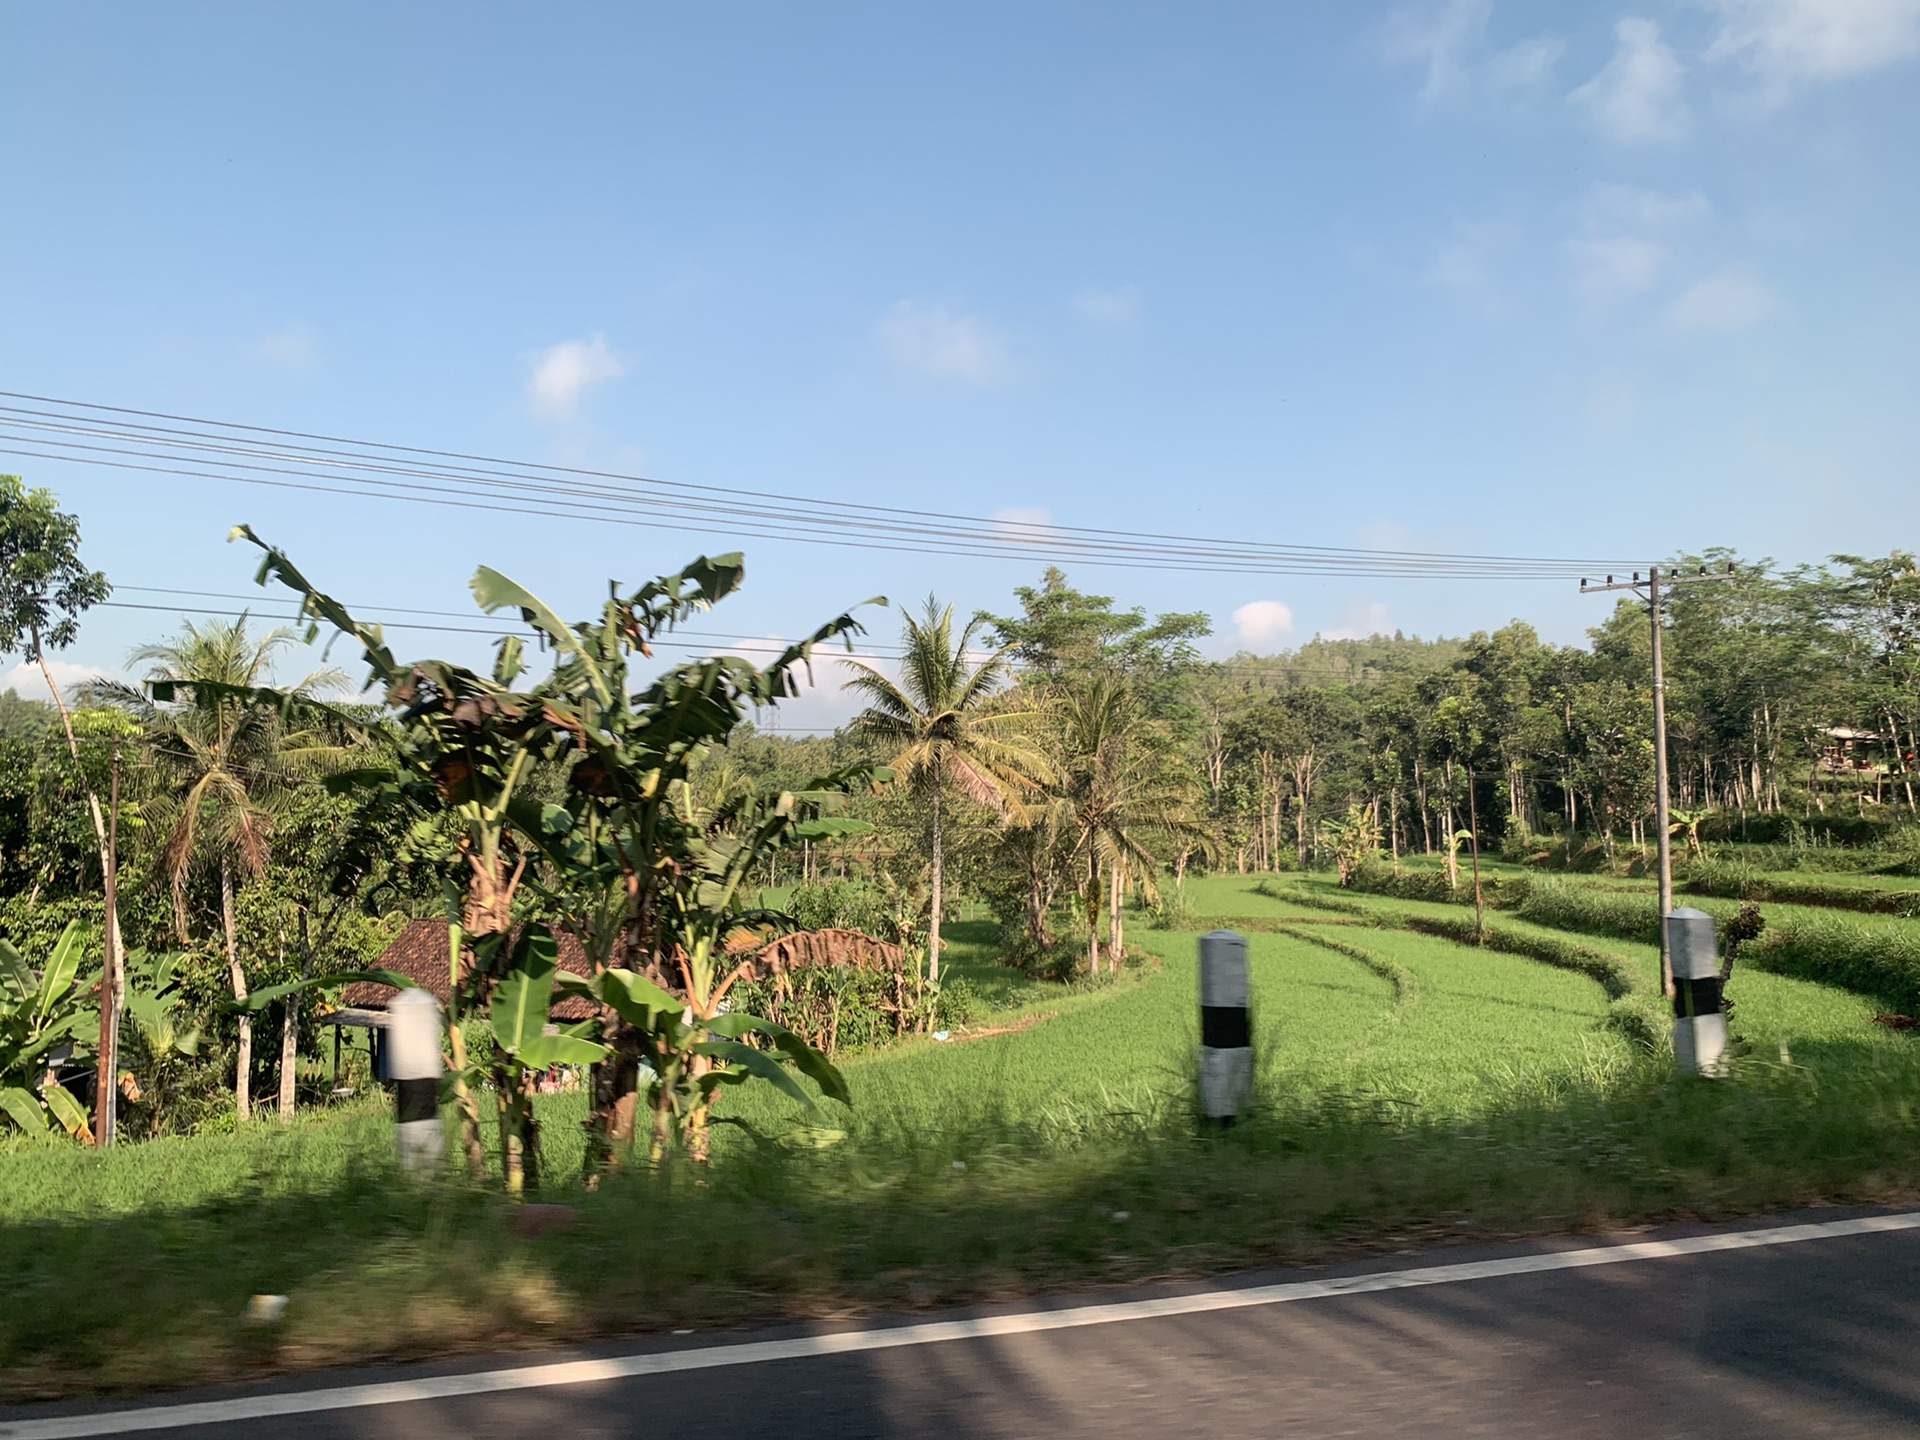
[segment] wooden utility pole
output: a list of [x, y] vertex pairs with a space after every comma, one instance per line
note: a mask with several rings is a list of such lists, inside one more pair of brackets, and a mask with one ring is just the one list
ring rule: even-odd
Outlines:
[[114, 1145], [117, 1129], [117, 1045], [121, 958], [117, 920], [117, 830], [121, 748], [116, 743], [112, 757], [110, 800], [106, 831], [104, 888], [108, 922], [104, 928], [103, 972], [100, 984], [100, 1020], [95, 1099], [95, 1144], [102, 1149]]
[[1616, 583], [1610, 574], [1600, 586], [1581, 582], [1581, 594], [1629, 590], [1648, 601], [1651, 623], [1652, 694], [1654, 713], [1656, 836], [1658, 863], [1660, 954], [1662, 993], [1670, 997], [1675, 992], [1665, 919], [1672, 909], [1672, 890], [1670, 798], [1661, 601], [1661, 586], [1733, 578], [1731, 562], [1725, 571], [1709, 573], [1703, 566], [1694, 575], [1677, 575], [1652, 566], [1644, 582], [1636, 570], [1631, 581]]

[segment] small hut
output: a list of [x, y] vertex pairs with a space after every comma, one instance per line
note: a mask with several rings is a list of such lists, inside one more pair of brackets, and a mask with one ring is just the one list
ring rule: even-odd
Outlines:
[[[449, 926], [445, 920], [417, 919], [409, 922], [378, 959], [375, 966], [407, 977], [445, 1007], [450, 999], [450, 961]], [[334, 1010], [320, 1017], [318, 1023], [335, 1026], [334, 1064], [336, 1093], [340, 1090], [341, 1038], [343, 1029], [367, 1029], [374, 1073], [380, 1075], [380, 1034], [387, 1022], [387, 1008], [397, 992], [394, 987], [374, 981], [358, 981], [344, 989]], [[593, 970], [578, 939], [568, 933], [556, 932], [558, 968], [586, 978]], [[599, 1012], [594, 1003], [576, 996], [556, 996], [548, 1012], [552, 1022], [566, 1024], [590, 1018]], [[472, 964], [471, 950], [463, 953], [463, 966]]]

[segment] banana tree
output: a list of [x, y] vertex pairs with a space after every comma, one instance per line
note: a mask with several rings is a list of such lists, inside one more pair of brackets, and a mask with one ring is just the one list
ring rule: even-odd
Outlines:
[[[625, 594], [613, 588], [597, 620], [568, 625], [534, 595], [491, 568], [477, 570], [471, 586], [482, 610], [515, 609], [556, 657], [549, 676], [526, 689], [513, 688], [526, 669], [521, 639], [502, 637], [491, 677], [440, 661], [397, 662], [378, 627], [361, 624], [336, 600], [315, 589], [286, 558], [243, 527], [234, 533], [267, 551], [258, 579], [276, 579], [296, 591], [315, 632], [322, 621], [360, 642], [372, 682], [385, 684], [397, 766], [371, 783], [430, 785], [442, 812], [457, 815], [466, 867], [463, 923], [479, 940], [508, 931], [515, 897], [533, 865], [547, 872], [539, 882], [586, 941], [597, 974], [616, 969], [646, 975], [662, 991], [695, 983], [685, 1000], [698, 1020], [725, 992], [697, 977], [729, 929], [717, 916], [736, 914], [740, 883], [757, 858], [791, 839], [834, 832], [820, 797], [872, 782], [876, 771], [864, 766], [778, 798], [745, 839], [709, 836], [685, 811], [685, 784], [696, 756], [727, 738], [754, 710], [796, 695], [815, 646], [862, 632], [849, 612], [789, 647], [765, 669], [729, 655], [695, 661], [637, 687], [630, 671], [635, 658], [651, 659], [653, 638], [737, 590], [745, 571], [738, 554], [701, 559]], [[605, 1061], [595, 1066], [590, 1164], [614, 1152], [613, 1140], [631, 1137], [643, 1043], [624, 1039], [621, 1009], [601, 996]], [[489, 1007], [510, 966], [511, 947], [477, 948], [471, 967], [456, 965], [451, 1040], [457, 1074], [467, 1073], [457, 1017]], [[529, 778], [541, 768], [566, 770], [564, 804], [540, 804], [527, 793]], [[478, 1112], [469, 1088], [463, 1097], [470, 1162], [478, 1153]], [[689, 1135], [704, 1135], [705, 1109], [688, 1106], [696, 1122]], [[715, 859], [740, 844], [748, 846], [736, 864]], [[494, 1069], [496, 1092], [513, 1082], [506, 1068]]]
[[[512, 938], [496, 935], [481, 943], [475, 960], [499, 975], [489, 1002], [489, 1019], [499, 1055], [489, 1075], [469, 1074], [469, 1084], [485, 1079], [492, 1082], [498, 1118], [503, 1172], [508, 1193], [516, 1195], [539, 1184], [541, 1165], [538, 1122], [534, 1111], [532, 1077], [554, 1065], [587, 1066], [603, 1060], [610, 1050], [590, 1037], [601, 1025], [596, 1017], [559, 1029], [548, 1020], [558, 969], [557, 944], [544, 925], [528, 925]], [[504, 962], [489, 952], [505, 950]]]
[[77, 920], [68, 925], [37, 975], [9, 942], [0, 939], [0, 1108], [23, 1132], [43, 1136], [56, 1129], [83, 1140], [89, 1132], [85, 1107], [52, 1075], [54, 1061], [84, 1056], [98, 1036], [97, 979], [90, 986], [78, 977], [87, 934]]
[[[100, 976], [81, 977], [80, 967], [91, 946], [90, 934], [78, 920], [67, 926], [37, 975], [10, 943], [0, 939], [0, 1111], [26, 1133], [42, 1136], [57, 1130], [87, 1142], [90, 1132], [85, 1107], [52, 1073], [61, 1065], [89, 1058], [98, 1050]], [[199, 1031], [184, 1029], [179, 1022], [178, 955], [152, 956], [135, 950], [125, 956], [125, 1014], [139, 1030], [148, 1057], [195, 1053]]]

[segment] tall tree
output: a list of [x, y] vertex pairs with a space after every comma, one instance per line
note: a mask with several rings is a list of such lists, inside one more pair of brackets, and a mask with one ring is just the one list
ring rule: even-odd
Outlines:
[[944, 873], [944, 806], [948, 790], [956, 790], [975, 802], [1005, 812], [1049, 774], [1048, 762], [1026, 733], [1035, 713], [1029, 708], [992, 704], [1009, 677], [1009, 647], [1003, 646], [974, 663], [974, 639], [987, 622], [977, 615], [955, 636], [953, 610], [929, 596], [923, 618], [905, 617], [900, 681], [896, 683], [868, 665], [850, 662], [859, 672], [844, 685], [869, 703], [852, 724], [852, 732], [893, 752], [888, 767], [930, 806], [931, 882], [928, 978], [938, 980]]
[[[80, 530], [77, 517], [58, 511], [57, 497], [44, 487], [28, 491], [18, 475], [0, 475], [0, 653], [20, 653], [27, 661], [38, 664], [60, 716], [73, 762], [79, 767], [79, 751], [68, 709], [45, 652], [65, 648], [77, 638], [79, 614], [106, 599], [112, 588], [103, 573], [87, 570], [79, 557]], [[87, 796], [103, 878], [108, 865], [106, 823], [97, 795], [89, 785]], [[118, 916], [109, 914], [106, 921], [118, 945]]]
[[[129, 664], [147, 664], [146, 691], [113, 682], [91, 686], [93, 696], [126, 706], [146, 723], [157, 770], [172, 781], [172, 793], [150, 808], [165, 837], [161, 856], [173, 893], [176, 929], [183, 944], [189, 941], [188, 882], [195, 865], [208, 861], [218, 868], [222, 933], [234, 1000], [244, 1003], [249, 991], [237, 936], [235, 889], [237, 872], [263, 875], [268, 862], [274, 813], [301, 772], [337, 752], [320, 730], [300, 723], [322, 713], [315, 692], [346, 685], [339, 670], [317, 671], [286, 691], [266, 692], [275, 656], [295, 639], [287, 628], [252, 635], [245, 617], [200, 626], [188, 620], [178, 637], [135, 649]], [[252, 1017], [244, 1008], [239, 1013], [235, 1093], [237, 1118], [245, 1123], [251, 1112]]]

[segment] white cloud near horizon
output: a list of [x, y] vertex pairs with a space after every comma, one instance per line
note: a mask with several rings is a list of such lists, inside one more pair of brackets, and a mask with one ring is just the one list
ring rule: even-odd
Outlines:
[[536, 419], [561, 424], [576, 417], [580, 400], [590, 388], [626, 374], [626, 362], [614, 352], [603, 335], [596, 333], [587, 339], [564, 341], [539, 352], [534, 359], [527, 391], [528, 407]]
[[1243, 649], [1254, 650], [1259, 647], [1270, 646], [1292, 634], [1294, 627], [1293, 611], [1286, 604], [1272, 600], [1258, 600], [1238, 607], [1232, 613], [1236, 643]]
[[1734, 62], [1760, 80], [1764, 99], [1777, 104], [1803, 85], [1841, 79], [1892, 65], [1920, 54], [1920, 0], [1711, 0], [1723, 20], [1705, 55], [1709, 62]]
[[937, 303], [905, 300], [896, 303], [879, 322], [875, 331], [889, 357], [901, 368], [941, 379], [954, 380], [977, 386], [990, 386], [1011, 376], [1012, 362], [997, 334], [983, 320]]
[[1418, 98], [1428, 104], [1461, 98], [1475, 90], [1522, 91], [1543, 86], [1564, 52], [1564, 42], [1552, 35], [1535, 36], [1506, 49], [1488, 53], [1486, 31], [1493, 12], [1492, 0], [1441, 0], [1437, 4], [1403, 7], [1389, 16], [1380, 33], [1381, 53], [1389, 63], [1412, 63], [1424, 68], [1426, 77]]
[[1750, 329], [1768, 319], [1779, 307], [1776, 296], [1759, 278], [1741, 267], [1727, 267], [1694, 283], [1676, 299], [1667, 311], [1669, 322], [1677, 329], [1696, 332], [1728, 333]]
[[1090, 287], [1081, 290], [1074, 295], [1072, 305], [1084, 318], [1102, 324], [1114, 326], [1129, 324], [1136, 318], [1139, 298], [1136, 286], [1122, 286], [1110, 288]]
[[1629, 15], [1616, 24], [1617, 49], [1607, 65], [1590, 80], [1570, 93], [1567, 101], [1586, 112], [1590, 122], [1605, 136], [1621, 144], [1644, 144], [1674, 141], [1685, 137], [1690, 123], [1682, 85], [1686, 68], [1662, 38], [1658, 22]]

